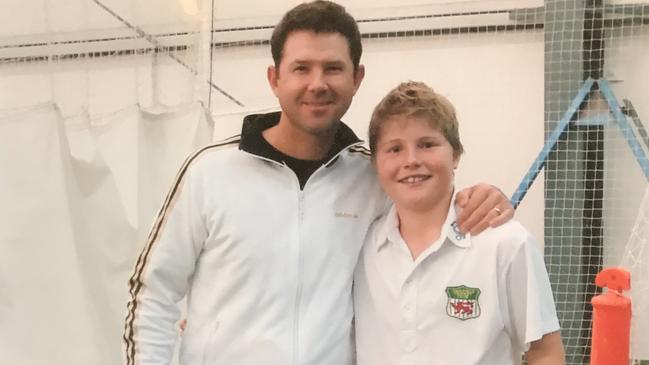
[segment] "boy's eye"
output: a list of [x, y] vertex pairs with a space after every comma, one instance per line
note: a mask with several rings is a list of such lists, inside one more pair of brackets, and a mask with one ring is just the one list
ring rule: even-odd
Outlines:
[[420, 143], [420, 147], [425, 149], [432, 148], [434, 145], [434, 143], [429, 141], [425, 141], [427, 142], [422, 142]]
[[389, 147], [387, 151], [390, 153], [395, 153], [400, 151], [401, 150], [400, 146], [393, 146]]
[[301, 72], [306, 71], [307, 69], [307, 67], [303, 65], [299, 65], [294, 67], [294, 71]]

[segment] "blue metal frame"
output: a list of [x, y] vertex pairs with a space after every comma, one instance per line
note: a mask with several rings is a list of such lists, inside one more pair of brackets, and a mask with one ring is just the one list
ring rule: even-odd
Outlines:
[[623, 114], [615, 96], [610, 88], [609, 83], [605, 80], [599, 80], [598, 82], [601, 92], [607, 101], [610, 109], [634, 155], [648, 181], [649, 181], [649, 162], [634, 132], [628, 122], [625, 115]]
[[[649, 161], [636, 136], [625, 117], [609, 85], [608, 81], [604, 80], [595, 80], [588, 78], [582, 85], [566, 112], [548, 138], [542, 150], [532, 164], [527, 173], [518, 186], [511, 199], [512, 205], [516, 208], [520, 203], [545, 164], [550, 153], [569, 124], [580, 106], [585, 100], [596, 82], [600, 91], [604, 97], [615, 120], [620, 128], [644, 174], [649, 182]], [[607, 123], [608, 117], [601, 115], [597, 115], [592, 117], [574, 122], [580, 125], [603, 125]]]
[[578, 126], [604, 126], [609, 124], [611, 117], [609, 113], [605, 113], [599, 114], [586, 117], [580, 118], [574, 121], [574, 124]]
[[531, 166], [510, 200], [515, 209], [520, 203], [545, 164], [550, 153], [567, 127], [580, 106], [594, 85], [594, 79], [588, 78], [583, 84], [567, 110], [557, 125], [548, 138], [543, 148]]
[[648, 152], [649, 150], [649, 136], [644, 126], [638, 116], [637, 112], [634, 107], [631, 101], [627, 99], [623, 99], [623, 103], [624, 103], [627, 110], [626, 115], [633, 121], [639, 135], [639, 139], [643, 142]]

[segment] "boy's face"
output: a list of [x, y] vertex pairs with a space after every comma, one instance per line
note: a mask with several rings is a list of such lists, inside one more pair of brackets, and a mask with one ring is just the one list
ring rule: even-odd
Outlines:
[[270, 66], [268, 70], [268, 80], [282, 108], [282, 118], [286, 118], [292, 127], [304, 132], [315, 135], [331, 131], [350, 106], [352, 99], [364, 76], [364, 70], [361, 65], [355, 73], [346, 38], [338, 33], [318, 33], [300, 30], [292, 32], [286, 38], [279, 67]]
[[429, 121], [425, 118], [414, 116], [394, 116], [384, 122], [377, 140], [376, 148], [375, 163], [380, 183], [384, 190], [394, 202], [397, 208], [421, 211], [430, 209], [440, 202], [444, 202], [452, 195], [454, 178], [454, 171], [459, 161], [459, 157], [455, 157], [453, 149], [440, 130], [431, 127]]

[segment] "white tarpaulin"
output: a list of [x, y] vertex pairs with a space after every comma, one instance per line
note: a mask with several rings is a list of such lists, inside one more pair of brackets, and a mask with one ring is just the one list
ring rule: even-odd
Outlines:
[[127, 282], [154, 215], [184, 158], [199, 146], [210, 142], [214, 126], [199, 103], [191, 107], [169, 113], [150, 113], [131, 107], [98, 120], [63, 120], [55, 105], [47, 104], [4, 114], [0, 119], [0, 202], [0, 332], [0, 363], [16, 365], [53, 364], [121, 364], [121, 338], [128, 297]]

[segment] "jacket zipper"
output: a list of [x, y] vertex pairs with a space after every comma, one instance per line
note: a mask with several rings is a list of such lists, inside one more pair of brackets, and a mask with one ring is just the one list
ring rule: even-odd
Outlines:
[[299, 189], [299, 181], [297, 181], [298, 187], [298, 242], [297, 246], [298, 264], [297, 286], [296, 291], [294, 313], [294, 318], [293, 347], [294, 351], [293, 356], [293, 364], [295, 365], [299, 364], [299, 349], [300, 343], [299, 339], [300, 331], [300, 311], [303, 282], [302, 278], [303, 264], [303, 258], [301, 250], [303, 234], [302, 236], [303, 216], [303, 190]]
[[[299, 359], [300, 309], [303, 286], [301, 275], [303, 268], [303, 258], [301, 252], [302, 236], [303, 214], [303, 204], [304, 190], [301, 189], [299, 180], [297, 176], [286, 164], [261, 156], [246, 152], [252, 156], [273, 163], [289, 170], [295, 178], [298, 194], [298, 243], [297, 247], [298, 263], [298, 272], [297, 285], [295, 297], [293, 329], [293, 352], [292, 365], [298, 365]], [[354, 146], [358, 145], [362, 145], [362, 142], [357, 142], [342, 149], [328, 161], [321, 166], [308, 178], [304, 188], [308, 185], [309, 180], [319, 171], [327, 166], [345, 151]]]
[[297, 220], [298, 218], [297, 231], [298, 236], [297, 243], [297, 262], [298, 266], [297, 279], [297, 286], [295, 294], [294, 307], [293, 330], [293, 345], [292, 364], [297, 365], [299, 361], [299, 354], [300, 314], [300, 310], [302, 287], [301, 273], [303, 268], [303, 260], [301, 253], [303, 213], [303, 198], [304, 194], [297, 176], [285, 163], [280, 163], [270, 160], [288, 170], [290, 174], [294, 175], [298, 194], [297, 199], [298, 197]]

